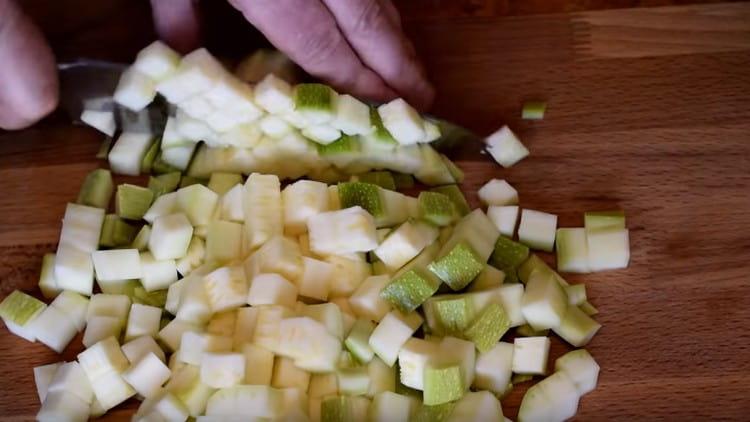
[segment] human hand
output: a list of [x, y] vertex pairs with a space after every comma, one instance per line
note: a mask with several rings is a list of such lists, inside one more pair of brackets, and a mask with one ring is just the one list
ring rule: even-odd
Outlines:
[[0, 0], [0, 128], [12, 130], [26, 127], [34, 123], [56, 108], [58, 100], [58, 84], [54, 57], [41, 32], [13, 0]]
[[[329, 83], [341, 91], [379, 101], [385, 101], [401, 96], [418, 108], [425, 109], [433, 102], [434, 89], [427, 80], [410, 42], [403, 33], [399, 15], [390, 0], [229, 0], [232, 5], [243, 13], [247, 20], [263, 33], [273, 44], [309, 73]], [[193, 0], [151, 0], [157, 32], [167, 43], [184, 51], [198, 46], [198, 18]]]

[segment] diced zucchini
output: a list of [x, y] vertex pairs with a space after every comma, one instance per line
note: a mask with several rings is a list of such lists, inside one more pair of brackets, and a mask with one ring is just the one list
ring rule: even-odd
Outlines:
[[449, 197], [449, 198], [453, 203], [455, 209], [460, 217], [467, 215], [471, 210], [468, 203], [460, 189], [459, 190], [458, 185], [452, 184], [448, 185], [436, 187], [430, 189], [431, 191], [443, 194]]
[[274, 388], [285, 389], [283, 388], [297, 389], [300, 391], [307, 391], [310, 379], [310, 373], [295, 367], [292, 359], [283, 357], [277, 357], [274, 362], [274, 366], [271, 384]]
[[614, 228], [605, 228], [601, 229], [596, 229], [586, 230], [586, 235], [588, 251], [588, 263], [590, 271], [599, 271], [624, 268], [628, 266], [630, 257], [629, 232], [627, 229]]
[[461, 398], [466, 390], [463, 384], [463, 379], [460, 366], [456, 365], [446, 366], [438, 366], [434, 367], [429, 364], [425, 369], [424, 393], [423, 400], [425, 405], [437, 405], [455, 401]]
[[563, 288], [557, 280], [551, 274], [539, 271], [535, 271], [531, 275], [526, 285], [526, 290], [523, 297], [522, 312], [527, 322], [536, 330], [540, 330], [559, 327], [565, 315], [568, 305], [568, 300]]
[[151, 144], [153, 139], [151, 134], [144, 133], [124, 132], [120, 136], [116, 141], [109, 153], [108, 157], [111, 170], [116, 174], [121, 174], [135, 176], [140, 175], [141, 164], [143, 157]]
[[565, 372], [557, 372], [528, 389], [524, 396], [519, 409], [519, 420], [524, 421], [563, 421], [573, 417], [576, 413], [580, 396], [577, 391], [575, 385]]
[[116, 200], [115, 205], [118, 216], [125, 219], [136, 220], [142, 219], [148, 210], [154, 198], [153, 192], [149, 189], [134, 185], [126, 184], [122, 184], [117, 186]]
[[334, 109], [337, 95], [330, 86], [314, 83], [296, 85], [293, 92], [295, 108], [295, 111], [312, 124], [321, 124], [329, 122], [334, 116]]
[[212, 388], [226, 389], [242, 383], [245, 377], [245, 356], [239, 353], [222, 353], [204, 352], [201, 358], [200, 369], [201, 382]]
[[503, 419], [503, 414], [500, 401], [491, 393], [487, 391], [471, 392], [465, 394], [457, 403], [453, 411], [448, 420], [456, 422], [469, 421], [499, 421]]
[[375, 249], [377, 245], [376, 229], [373, 217], [362, 208], [357, 206], [336, 211], [332, 211], [318, 214], [308, 219], [308, 229], [310, 240], [310, 245], [313, 252], [325, 255], [334, 254], [341, 255], [354, 252], [365, 252]]
[[364, 319], [358, 319], [354, 324], [351, 331], [346, 339], [344, 343], [346, 347], [359, 362], [364, 363], [370, 362], [374, 356], [374, 352], [368, 343], [369, 338], [376, 326], [370, 320]]
[[422, 323], [422, 319], [420, 315], [416, 313], [403, 314], [397, 311], [390, 311], [380, 322], [373, 332], [369, 340], [369, 343], [374, 352], [387, 364], [391, 367], [395, 363], [400, 349], [403, 345]]
[[504, 236], [499, 236], [495, 244], [490, 261], [495, 267], [503, 269], [511, 269], [516, 268], [524, 262], [528, 258], [529, 252], [529, 248], [522, 244], [514, 241]]
[[554, 249], [557, 220], [557, 216], [555, 215], [527, 209], [523, 209], [521, 215], [521, 219], [518, 231], [519, 241], [527, 245], [532, 248], [550, 252]]
[[370, 419], [374, 422], [408, 422], [412, 414], [414, 414], [420, 404], [418, 400], [412, 397], [395, 393], [390, 391], [383, 391], [373, 397], [369, 412]]
[[445, 226], [451, 224], [454, 220], [458, 213], [451, 199], [446, 195], [436, 192], [424, 191], [419, 194], [418, 200], [419, 214], [421, 218], [437, 226]]
[[123, 379], [135, 389], [137, 393], [146, 398], [150, 398], [157, 394], [162, 385], [169, 379], [171, 372], [169, 368], [153, 353], [149, 353], [134, 364], [129, 369], [122, 373]]
[[488, 137], [485, 141], [487, 145], [487, 150], [494, 159], [503, 167], [510, 167], [529, 155], [529, 151], [516, 136], [507, 126], [503, 127]]
[[503, 342], [495, 343], [491, 349], [480, 353], [477, 357], [475, 368], [474, 388], [488, 390], [496, 394], [502, 394], [506, 391], [511, 379], [513, 358], [514, 344]]
[[382, 120], [382, 124], [399, 144], [408, 145], [423, 141], [426, 135], [424, 126], [424, 122], [418, 112], [402, 99], [400, 98], [378, 107], [378, 114]]
[[582, 228], [557, 228], [556, 242], [557, 264], [558, 270], [562, 272], [584, 273], [589, 272], [586, 229]]
[[283, 232], [283, 219], [281, 191], [278, 177], [271, 175], [262, 175], [253, 173], [249, 176], [244, 186], [243, 205], [243, 210], [245, 218], [245, 241], [249, 250], [256, 248], [272, 237]]
[[152, 231], [148, 243], [149, 249], [157, 260], [176, 259], [181, 258], [186, 255], [192, 237], [193, 229], [187, 217], [181, 213], [177, 213], [159, 217], [153, 222]]
[[390, 304], [380, 296], [381, 290], [391, 281], [387, 275], [380, 275], [366, 278], [349, 298], [349, 302], [354, 312], [357, 316], [378, 322], [390, 311]]
[[58, 286], [54, 276], [55, 257], [55, 253], [46, 253], [42, 260], [42, 265], [38, 284], [43, 296], [47, 299], [55, 298], [59, 294], [61, 290]]
[[510, 327], [510, 322], [504, 310], [500, 304], [493, 303], [483, 309], [467, 329], [464, 333], [464, 337], [473, 342], [480, 352], [487, 352], [494, 346], [507, 331]]
[[625, 215], [623, 211], [600, 211], [598, 212], [586, 212], [584, 215], [584, 227], [589, 230], [608, 228], [624, 229], [626, 227], [625, 222]]
[[512, 367], [513, 372], [519, 374], [543, 375], [546, 373], [547, 363], [550, 345], [550, 340], [546, 337], [521, 337], [514, 340], [514, 345]]
[[594, 390], [597, 384], [600, 367], [589, 353], [584, 349], [578, 349], [567, 353], [556, 360], [555, 365], [555, 371], [564, 372], [574, 383], [579, 394], [584, 395]]
[[453, 247], [448, 253], [429, 265], [429, 269], [447, 284], [455, 291], [461, 290], [465, 287], [483, 270], [486, 265], [482, 259], [472, 247], [471, 245], [465, 242], [460, 242]]
[[407, 313], [413, 311], [436, 292], [441, 282], [426, 271], [410, 270], [394, 278], [381, 292], [380, 296], [402, 312]]
[[519, 207], [515, 205], [509, 206], [492, 206], [488, 207], [487, 215], [501, 233], [501, 235], [511, 238], [513, 237], [518, 220]]
[[523, 103], [522, 114], [522, 119], [527, 120], [543, 120], [547, 106], [546, 102], [542, 101], [527, 101]]
[[335, 396], [322, 399], [321, 414], [320, 420], [323, 422], [336, 422], [363, 421], [367, 419], [370, 403], [369, 398], [358, 396]]
[[576, 347], [582, 347], [586, 345], [601, 327], [601, 325], [577, 307], [573, 305], [569, 305], [567, 310], [559, 326], [553, 328], [553, 331], [570, 344]]
[[507, 181], [499, 179], [492, 179], [480, 188], [478, 192], [479, 198], [483, 204], [490, 206], [505, 206], [518, 204], [518, 192]]
[[96, 169], [87, 175], [82, 185], [76, 202], [83, 205], [107, 209], [113, 193], [113, 183], [111, 173], [105, 169]]

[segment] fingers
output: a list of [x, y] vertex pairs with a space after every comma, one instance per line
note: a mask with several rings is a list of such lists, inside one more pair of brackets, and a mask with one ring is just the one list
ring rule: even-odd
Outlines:
[[156, 30], [158, 37], [176, 50], [182, 53], [187, 53], [199, 47], [200, 45], [200, 16], [197, 3], [192, 0], [151, 0], [152, 11]]
[[57, 75], [54, 56], [41, 31], [21, 10], [12, 0], [0, 0], [0, 128], [13, 130], [26, 127], [36, 122], [56, 108], [59, 96]]
[[365, 66], [352, 49], [338, 27], [334, 18], [322, 3], [311, 0], [234, 0], [230, 2], [245, 15], [246, 19], [262, 32], [277, 48], [286, 54], [309, 73], [324, 80], [340, 90], [375, 100], [384, 101], [394, 98], [395, 94], [377, 74]]
[[386, 14], [390, 21], [392, 25], [393, 25], [400, 30], [402, 26], [400, 14], [395, 6], [391, 0], [379, 0], [379, 1], [384, 9]]
[[392, 23], [387, 6], [379, 0], [323, 0], [333, 15], [346, 38], [366, 66], [374, 70], [388, 85], [394, 89], [409, 102], [419, 108], [426, 109], [434, 99], [434, 89], [427, 80], [417, 59], [411, 52], [404, 34]]

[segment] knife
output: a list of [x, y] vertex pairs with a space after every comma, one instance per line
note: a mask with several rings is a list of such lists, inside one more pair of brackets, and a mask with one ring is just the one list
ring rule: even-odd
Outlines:
[[[174, 107], [159, 97], [142, 111], [134, 112], [117, 104], [112, 97], [122, 73], [129, 65], [107, 61], [88, 59], [80, 59], [72, 62], [58, 64], [61, 88], [61, 106], [67, 113], [73, 122], [80, 123], [80, 116], [84, 108], [99, 111], [114, 111], [117, 127], [123, 131], [154, 134], [162, 132], [168, 116], [174, 115]], [[439, 126], [442, 136], [430, 144], [444, 153], [459, 146], [475, 145], [484, 150], [485, 146], [482, 137], [463, 127], [425, 113], [423, 116]]]

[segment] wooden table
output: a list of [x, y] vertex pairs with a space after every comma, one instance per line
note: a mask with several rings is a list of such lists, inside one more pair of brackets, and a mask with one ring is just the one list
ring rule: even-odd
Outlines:
[[[586, 282], [591, 301], [601, 310], [598, 320], [605, 326], [588, 347], [602, 367], [598, 389], [581, 399], [579, 420], [651, 420], [748, 419], [750, 404], [750, 172], [750, 3], [724, 4], [509, 17], [418, 20], [409, 27], [440, 94], [434, 112], [485, 134], [506, 122], [517, 131], [532, 152], [531, 157], [506, 171], [484, 158], [459, 161], [468, 176], [464, 186], [476, 204], [476, 189], [491, 177], [506, 178], [519, 190], [522, 206], [558, 214], [560, 226], [581, 226], [584, 210], [626, 209], [631, 236], [632, 259], [629, 270], [568, 277], [571, 281]], [[100, 137], [85, 128], [68, 126], [60, 119], [52, 119], [30, 130], [0, 134], [0, 298], [16, 288], [34, 292], [42, 254], [54, 250], [66, 201], [74, 199], [84, 174], [102, 164], [94, 159]], [[61, 359], [40, 344], [30, 344], [1, 330], [0, 339], [0, 418], [31, 419], [38, 408], [31, 367]], [[544, 122], [520, 121], [520, 105], [524, 99], [544, 99], [550, 104]], [[524, 389], [517, 389], [503, 403], [506, 415], [514, 418]], [[112, 419], [127, 419], [131, 410], [112, 411]], [[71, 346], [61, 358], [73, 360], [79, 346]], [[556, 340], [553, 356], [567, 349]]]

